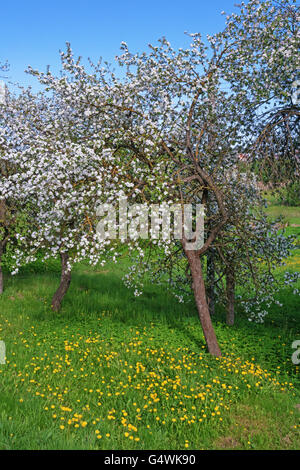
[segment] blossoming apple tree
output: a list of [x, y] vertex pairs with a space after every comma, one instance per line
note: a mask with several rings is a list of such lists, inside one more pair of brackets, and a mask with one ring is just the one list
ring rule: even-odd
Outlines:
[[[135, 223], [136, 211], [128, 212], [132, 236], [123, 238], [145, 267], [154, 247], [154, 262], [159, 251], [163, 267], [176, 252], [187, 266], [186, 277], [190, 282], [209, 352], [217, 356], [221, 354], [210, 316], [202, 261], [219, 247], [219, 263], [223, 263], [227, 279], [243, 266], [230, 256], [235, 244], [255, 256], [255, 236], [251, 251], [247, 240], [247, 227], [239, 222], [243, 213], [239, 208], [239, 200], [246, 200], [245, 186], [236, 184], [241, 177], [236, 155], [245, 150], [256, 134], [259, 108], [266, 103], [270, 107], [274, 101], [286, 98], [288, 78], [297, 66], [297, 44], [294, 34], [295, 15], [287, 15], [288, 0], [281, 0], [279, 9], [273, 9], [272, 2], [251, 0], [247, 6], [242, 5], [240, 13], [228, 17], [225, 31], [203, 41], [200, 34], [191, 34], [191, 45], [185, 49], [174, 50], [164, 37], [156, 46], [150, 45], [148, 53], [132, 54], [124, 42], [118, 64], [126, 69], [125, 78], [118, 78], [107, 65], [94, 64], [89, 73], [79, 60], [75, 60], [70, 46], [61, 55], [63, 72], [61, 76], [30, 70], [46, 88], [41, 101], [43, 110], [20, 136], [21, 148], [14, 148], [10, 156], [19, 169], [18, 177], [9, 176], [0, 192], [5, 198], [17, 193], [13, 185], [17, 179], [18, 197], [25, 193], [27, 200], [35, 201], [37, 210], [36, 221], [38, 229], [33, 231], [30, 237], [20, 237], [27, 249], [16, 251], [16, 265], [29, 260], [42, 248], [46, 256], [62, 255], [62, 277], [60, 287], [53, 300], [53, 308], [58, 309], [69, 284], [72, 263], [88, 258], [95, 263], [111, 254], [116, 260], [121, 245], [114, 240], [99, 237], [96, 230], [97, 216], [96, 203], [107, 204], [108, 208], [121, 197], [125, 197], [133, 204], [181, 204], [204, 204], [207, 214], [204, 243], [201, 247], [192, 248], [194, 240], [182, 216], [180, 241], [161, 239], [139, 240]], [[262, 258], [268, 250], [268, 244], [262, 244]], [[115, 222], [115, 228], [122, 229], [119, 217]], [[260, 227], [256, 234], [267, 237]], [[133, 266], [132, 273], [137, 273], [137, 268]]]

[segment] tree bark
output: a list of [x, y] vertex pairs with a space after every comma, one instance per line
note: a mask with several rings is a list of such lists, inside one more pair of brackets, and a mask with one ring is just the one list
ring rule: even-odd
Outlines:
[[234, 270], [230, 268], [226, 268], [226, 290], [227, 302], [226, 321], [227, 325], [232, 326], [234, 325], [235, 317], [235, 313], [234, 309], [235, 305], [235, 285]]
[[193, 283], [193, 290], [199, 317], [204, 334], [209, 353], [215, 356], [221, 356], [221, 351], [219, 346], [217, 340], [214, 329], [212, 324], [206, 297], [205, 287], [200, 257], [196, 251], [192, 250], [184, 250], [188, 260], [191, 272]]
[[52, 299], [52, 310], [56, 312], [60, 310], [62, 301], [65, 295], [69, 288], [71, 280], [71, 270], [68, 269], [67, 264], [69, 257], [68, 253], [61, 253], [61, 277], [60, 284]]
[[207, 280], [208, 288], [209, 308], [210, 314], [212, 317], [215, 313], [215, 284], [214, 286], [215, 280], [215, 261], [214, 259], [215, 255], [213, 251], [211, 250], [210, 249], [207, 253]]
[[3, 294], [4, 290], [4, 279], [3, 266], [3, 261], [2, 261], [6, 246], [6, 240], [2, 240], [1, 242], [0, 240], [0, 295]]
[[0, 295], [3, 294], [4, 290], [4, 279], [2, 267], [2, 248], [0, 245]]

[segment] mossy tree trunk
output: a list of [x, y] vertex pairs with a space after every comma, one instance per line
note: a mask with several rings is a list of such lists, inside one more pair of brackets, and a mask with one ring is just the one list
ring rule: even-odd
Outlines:
[[200, 257], [196, 251], [192, 250], [185, 250], [191, 272], [193, 284], [193, 289], [194, 295], [199, 317], [204, 334], [209, 353], [215, 356], [221, 356], [221, 351], [217, 341], [216, 335], [213, 327], [207, 302], [205, 286], [202, 269]]
[[232, 326], [234, 325], [235, 317], [235, 280], [234, 271], [231, 267], [227, 267], [226, 272], [226, 290], [227, 302], [226, 317], [226, 321], [227, 325]]
[[57, 312], [58, 311], [59, 311], [61, 307], [62, 301], [69, 288], [71, 281], [71, 271], [68, 267], [68, 263], [69, 257], [68, 253], [61, 253], [61, 278], [59, 286], [53, 297], [52, 302], [52, 310]]

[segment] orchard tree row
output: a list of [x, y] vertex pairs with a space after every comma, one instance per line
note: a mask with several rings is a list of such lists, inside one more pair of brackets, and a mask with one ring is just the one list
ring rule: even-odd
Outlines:
[[[116, 64], [125, 70], [120, 74], [101, 61], [84, 66], [80, 58], [74, 57], [70, 44], [61, 55], [62, 73], [57, 77], [48, 69], [45, 73], [29, 68], [28, 72], [36, 77], [44, 91], [37, 93], [21, 88], [16, 95], [6, 89], [5, 101], [0, 106], [0, 291], [4, 288], [2, 266], [5, 261], [14, 274], [22, 266], [37, 258], [61, 257], [61, 281], [52, 301], [52, 308], [57, 311], [70, 284], [72, 267], [83, 259], [95, 265], [113, 259], [116, 263], [126, 247], [133, 262], [124, 282], [137, 294], [141, 293], [145, 276], [173, 291], [180, 302], [193, 294], [209, 352], [218, 357], [221, 353], [211, 320], [217, 301], [227, 306], [227, 324], [233, 324], [235, 303], [241, 303], [250, 320], [262, 321], [280, 285], [273, 272], [292, 251], [293, 239], [278, 233], [276, 225], [267, 219], [252, 168], [267, 169], [274, 179], [278, 173], [278, 162], [286, 163], [286, 149], [288, 145], [290, 178], [298, 171], [296, 154], [299, 135], [299, 105], [293, 103], [291, 98], [299, 64], [299, 9], [292, 0], [264, 1], [250, 0], [247, 4], [241, 3], [238, 14], [227, 15], [225, 31], [203, 39], [200, 33], [189, 34], [190, 46], [174, 50], [165, 37], [140, 54], [131, 53], [124, 42]], [[129, 236], [116, 240], [98, 236], [99, 204], [114, 205], [124, 197], [138, 208], [146, 205], [203, 204], [205, 209], [204, 244], [200, 249], [188, 250], [189, 239], [183, 219], [181, 240], [139, 239], [132, 212]], [[284, 281], [291, 284], [296, 277], [287, 273]], [[238, 297], [237, 288], [246, 285], [246, 293]], [[238, 155], [246, 155], [246, 163], [239, 160]]]

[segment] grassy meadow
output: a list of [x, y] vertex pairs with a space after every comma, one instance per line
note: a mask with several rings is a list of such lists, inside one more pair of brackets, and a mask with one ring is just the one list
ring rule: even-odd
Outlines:
[[[126, 263], [96, 269], [84, 264], [76, 266], [71, 286], [60, 313], [53, 313], [50, 308], [51, 297], [59, 280], [59, 263], [52, 259], [46, 266], [37, 263], [26, 268], [15, 277], [6, 276], [6, 289], [0, 300], [0, 339], [6, 342], [7, 362], [0, 366], [0, 449], [237, 449], [300, 449], [300, 367], [292, 363], [292, 342], [300, 338], [300, 318], [299, 299], [287, 288], [278, 295], [283, 307], [275, 305], [263, 324], [253, 324], [239, 311], [234, 327], [225, 326], [225, 313], [220, 308], [213, 321], [223, 355], [220, 359], [212, 357], [206, 351], [203, 335], [194, 304], [180, 304], [160, 287], [149, 285], [142, 296], [137, 298], [121, 282]], [[273, 205], [268, 208], [271, 218], [283, 214], [288, 224], [287, 233], [300, 233], [300, 209]], [[287, 260], [287, 268], [299, 271], [300, 245], [293, 257]]]

